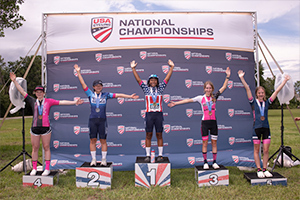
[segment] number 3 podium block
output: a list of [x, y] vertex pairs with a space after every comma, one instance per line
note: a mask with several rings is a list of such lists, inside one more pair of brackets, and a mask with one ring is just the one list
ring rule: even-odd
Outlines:
[[199, 187], [208, 186], [214, 186], [225, 185], [229, 185], [229, 170], [227, 169], [222, 165], [221, 164], [219, 169], [213, 169], [210, 165], [209, 169], [203, 169], [203, 166], [195, 166], [195, 177], [197, 181], [197, 183]]
[[59, 173], [55, 171], [53, 171], [47, 176], [42, 176], [42, 171], [37, 171], [37, 174], [34, 176], [30, 176], [30, 173], [28, 173], [25, 175], [23, 175], [23, 186], [33, 186], [34, 188], [41, 187], [41, 188], [46, 187], [53, 186], [53, 184], [55, 181], [56, 178], [56, 184], [58, 183], [59, 175]]
[[97, 166], [90, 166], [90, 162], [85, 162], [81, 167], [77, 167], [76, 170], [76, 186], [79, 187], [88, 187], [104, 189], [111, 188], [111, 182], [113, 171], [113, 167], [112, 162], [108, 162], [106, 166], [101, 166], [100, 163], [97, 163]]
[[164, 161], [159, 163], [147, 163], [144, 161], [145, 157], [137, 157], [135, 165], [135, 186], [143, 186], [147, 188], [149, 188], [152, 186], [170, 186], [170, 173], [171, 165], [169, 161], [168, 157], [164, 157]]

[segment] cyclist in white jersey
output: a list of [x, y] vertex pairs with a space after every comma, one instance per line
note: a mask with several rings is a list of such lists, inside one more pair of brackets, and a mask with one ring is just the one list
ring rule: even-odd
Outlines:
[[203, 169], [209, 169], [209, 166], [207, 160], [208, 133], [210, 132], [211, 138], [213, 157], [213, 162], [212, 167], [217, 170], [220, 166], [216, 163], [217, 153], [217, 146], [218, 130], [215, 112], [216, 108], [216, 101], [220, 94], [223, 93], [227, 86], [231, 71], [227, 66], [226, 73], [226, 78], [224, 82], [222, 87], [220, 88], [216, 94], [213, 94], [214, 88], [214, 84], [210, 81], [206, 81], [204, 85], [204, 90], [205, 94], [197, 96], [193, 98], [181, 100], [176, 102], [172, 101], [168, 104], [169, 107], [173, 107], [177, 105], [188, 103], [196, 102], [200, 103], [203, 113], [201, 125], [202, 140], [203, 140], [202, 152], [204, 160]]

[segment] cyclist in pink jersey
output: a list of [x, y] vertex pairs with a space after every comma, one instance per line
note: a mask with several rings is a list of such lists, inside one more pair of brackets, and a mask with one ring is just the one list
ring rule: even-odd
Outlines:
[[83, 103], [83, 100], [80, 99], [72, 101], [62, 100], [56, 100], [48, 98], [44, 98], [45, 94], [44, 87], [42, 86], [37, 86], [34, 91], [35, 96], [36, 95], [37, 99], [34, 98], [27, 94], [24, 90], [18, 83], [16, 80], [16, 76], [12, 71], [10, 74], [10, 78], [15, 85], [18, 90], [24, 97], [26, 102], [31, 105], [33, 116], [32, 126], [30, 130], [31, 135], [32, 151], [32, 161], [33, 169], [30, 174], [32, 176], [36, 175], [37, 171], [38, 154], [40, 143], [40, 139], [42, 139], [42, 144], [44, 149], [45, 159], [45, 170], [41, 175], [46, 176], [50, 174], [50, 164], [51, 154], [50, 149], [51, 129], [49, 119], [49, 114], [51, 106], [58, 105], [78, 105]]
[[197, 96], [196, 97], [175, 102], [171, 101], [168, 105], [169, 107], [173, 107], [177, 105], [188, 103], [196, 102], [200, 103], [203, 113], [201, 125], [202, 140], [203, 140], [202, 152], [204, 160], [204, 164], [203, 169], [209, 169], [209, 166], [207, 160], [208, 133], [210, 132], [211, 138], [213, 157], [213, 162], [212, 167], [217, 170], [220, 166], [216, 163], [217, 153], [217, 146], [218, 130], [215, 112], [216, 108], [216, 101], [220, 94], [223, 93], [227, 86], [228, 82], [231, 72], [228, 66], [226, 72], [226, 78], [224, 82], [222, 87], [220, 88], [216, 94], [213, 94], [214, 88], [214, 84], [210, 81], [206, 81], [204, 85], [204, 90], [205, 94]]

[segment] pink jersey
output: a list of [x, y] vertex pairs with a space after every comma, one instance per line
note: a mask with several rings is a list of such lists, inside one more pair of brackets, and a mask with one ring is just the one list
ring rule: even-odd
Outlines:
[[[203, 113], [202, 121], [203, 120], [216, 120], [216, 113], [215, 115], [216, 107], [216, 102], [215, 104], [212, 100], [212, 97], [208, 97], [205, 95], [200, 95], [193, 98], [192, 97], [193, 102], [197, 102], [201, 105]], [[212, 104], [211, 109], [211, 114], [210, 114], [208, 106], [208, 103], [210, 103]], [[220, 92], [218, 92], [215, 96], [216, 100], [220, 94]]]
[[32, 127], [50, 127], [49, 115], [51, 106], [55, 105], [59, 105], [59, 101], [57, 100], [52, 99], [48, 98], [44, 98], [42, 103], [43, 107], [42, 112], [42, 119], [40, 119], [38, 118], [39, 114], [38, 104], [37, 99], [33, 98], [27, 94], [25, 96], [25, 100], [30, 104], [32, 109], [33, 115]]

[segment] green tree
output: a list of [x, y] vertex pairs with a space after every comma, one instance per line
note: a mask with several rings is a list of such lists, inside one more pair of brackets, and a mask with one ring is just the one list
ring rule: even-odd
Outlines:
[[25, 18], [18, 13], [20, 8], [19, 3], [20, 5], [25, 1], [23, 0], [0, 0], [0, 37], [5, 37], [4, 29], [11, 28], [14, 30], [18, 28], [23, 25], [22, 22], [25, 21], [26, 21]]

